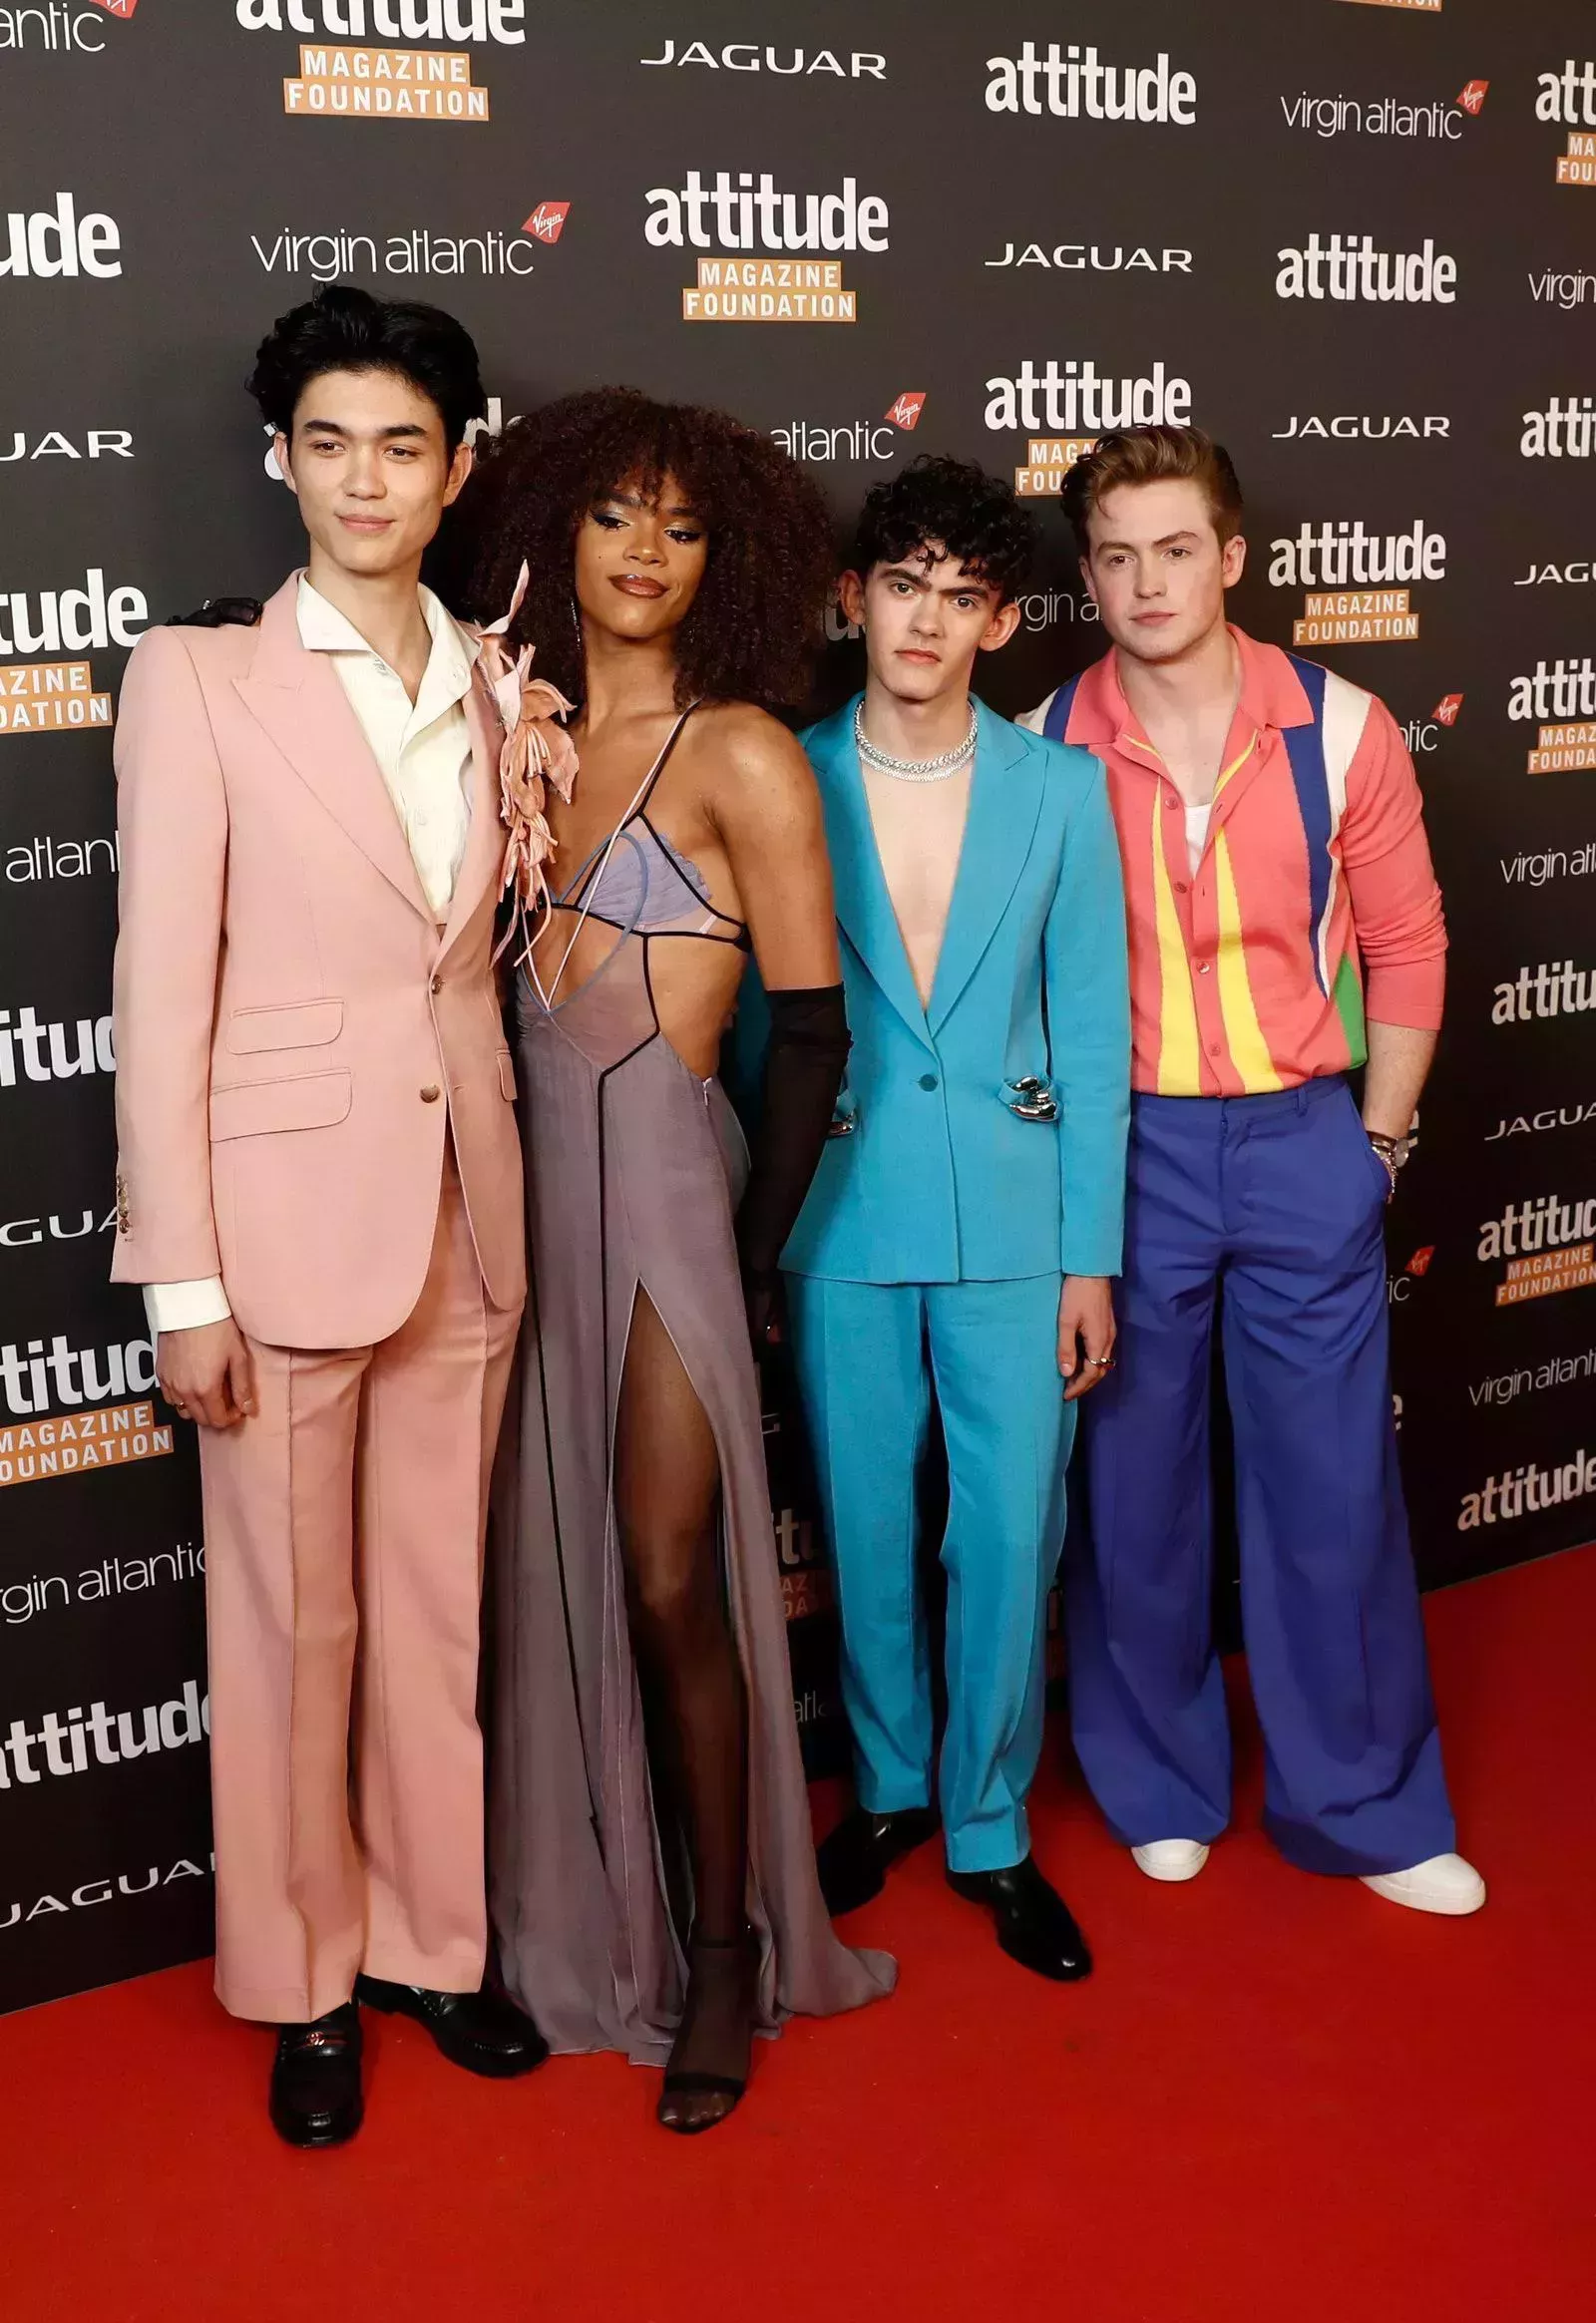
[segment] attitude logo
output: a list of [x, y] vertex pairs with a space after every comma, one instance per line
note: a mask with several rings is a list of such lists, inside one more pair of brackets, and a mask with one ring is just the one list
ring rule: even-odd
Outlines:
[[1317, 96], [1305, 91], [1294, 97], [1281, 96], [1279, 101], [1288, 128], [1328, 141], [1346, 135], [1380, 138], [1454, 142], [1462, 137], [1465, 121], [1482, 114], [1489, 83], [1478, 79], [1469, 81], [1451, 104], [1437, 101], [1413, 104], [1389, 97], [1368, 101], [1340, 95]]
[[1305, 522], [1297, 535], [1271, 541], [1270, 585], [1308, 590], [1302, 616], [1293, 622], [1294, 645], [1416, 640], [1420, 624], [1407, 587], [1382, 584], [1444, 579], [1447, 545], [1443, 536], [1428, 533], [1421, 519], [1397, 536], [1374, 536], [1361, 521], [1331, 520], [1316, 524]]
[[91, 211], [79, 216], [75, 194], [65, 190], [56, 193], [54, 209], [29, 212], [11, 211], [5, 214], [5, 240], [0, 245], [0, 279], [113, 279], [123, 275], [120, 228], [108, 212]]
[[[143, 591], [130, 585], [107, 590], [102, 569], [88, 570], [83, 588], [39, 592], [36, 601], [25, 591], [0, 592], [0, 656], [47, 654], [132, 645], [148, 620], [148, 604]], [[92, 667], [88, 659], [42, 659], [0, 668], [0, 737], [109, 726], [114, 722], [111, 696], [94, 690]]]
[[1575, 1452], [1567, 1461], [1542, 1470], [1533, 1462], [1487, 1478], [1480, 1491], [1463, 1494], [1456, 1526], [1459, 1532], [1517, 1519], [1596, 1492], [1596, 1452]]
[[109, 1712], [103, 1700], [92, 1703], [87, 1716], [75, 1706], [62, 1717], [50, 1711], [39, 1720], [37, 1731], [30, 1731], [24, 1718], [12, 1719], [0, 1744], [0, 1787], [35, 1783], [47, 1776], [68, 1776], [88, 1770], [91, 1762], [107, 1767], [151, 1753], [201, 1743], [209, 1734], [209, 1706], [197, 1681], [190, 1680], [175, 1699], [133, 1712]]
[[1049, 42], [1044, 53], [1028, 39], [1015, 57], [997, 56], [987, 59], [986, 109], [993, 112], [1123, 123], [1192, 126], [1196, 120], [1197, 82], [1192, 72], [1172, 69], [1169, 54], [1161, 52], [1150, 67], [1104, 65], [1096, 48]]
[[283, 80], [283, 111], [290, 116], [486, 124], [491, 119], [489, 90], [474, 83], [469, 45], [522, 46], [525, 42], [526, 0], [236, 0], [236, 21], [243, 30], [332, 35], [341, 43], [362, 43], [369, 34], [383, 41], [468, 44], [454, 49], [301, 43], [298, 74]]
[[1596, 663], [1588, 656], [1538, 660], [1534, 672], [1512, 679], [1507, 714], [1514, 722], [1551, 720], [1539, 725], [1536, 742], [1527, 755], [1526, 771], [1533, 775], [1596, 769]]
[[1553, 397], [1544, 409], [1523, 412], [1519, 451], [1523, 458], [1588, 459], [1596, 452], [1596, 397], [1588, 394]]
[[0, 6], [0, 53], [36, 48], [47, 53], [99, 55], [107, 48], [105, 16], [132, 19], [139, 0], [91, 0], [91, 9], [71, 5], [69, 0], [50, 0], [46, 6]]
[[1025, 497], [1055, 497], [1062, 491], [1066, 471], [1094, 445], [1099, 434], [1114, 429], [1151, 424], [1188, 425], [1191, 417], [1191, 384], [1158, 361], [1146, 375], [1115, 378], [1100, 371], [1092, 357], [1022, 362], [1016, 374], [988, 377], [985, 423], [990, 431], [1027, 431], [1026, 464], [1014, 472], [1015, 491]]
[[1572, 959], [1520, 968], [1512, 979], [1495, 984], [1490, 1022], [1495, 1025], [1546, 1019], [1596, 1010], [1596, 968], [1581, 970]]
[[1494, 1294], [1494, 1305], [1504, 1307], [1596, 1284], [1596, 1197], [1567, 1201], [1555, 1196], [1543, 1196], [1508, 1205], [1500, 1217], [1481, 1222], [1476, 1257], [1480, 1263], [1508, 1261]]
[[845, 177], [840, 193], [796, 194], [778, 191], [771, 173], [719, 170], [709, 185], [697, 169], [688, 171], [682, 187], [648, 189], [644, 235], [649, 245], [717, 251], [698, 260], [696, 283], [681, 290], [683, 321], [853, 323], [857, 318], [857, 293], [845, 285], [841, 260], [830, 257], [775, 257], [774, 252], [885, 252], [889, 246], [889, 207], [884, 197], [859, 194], [856, 179]]
[[1569, 132], [1564, 153], [1556, 159], [1555, 182], [1561, 186], [1596, 187], [1596, 62], [1567, 59], [1560, 70], [1543, 72], [1537, 77], [1536, 120], [1565, 126]]
[[[41, 1340], [0, 1346], [0, 1385], [13, 1423], [0, 1425], [0, 1488], [124, 1465], [172, 1454], [175, 1429], [146, 1395], [155, 1387], [154, 1346], [150, 1340], [77, 1351], [59, 1334], [46, 1354]], [[106, 1404], [103, 1398], [127, 1393], [130, 1386], [139, 1400]], [[50, 1414], [51, 1380], [66, 1411]]]
[[1282, 300], [1454, 303], [1457, 274], [1456, 259], [1437, 251], [1429, 236], [1415, 252], [1388, 252], [1378, 248], [1372, 235], [1333, 233], [1325, 237], [1312, 231], [1304, 245], [1281, 247], [1276, 254], [1281, 263], [1275, 281], [1276, 296]]
[[814, 464], [841, 461], [881, 464], [895, 457], [902, 434], [912, 433], [918, 424], [927, 399], [926, 391], [905, 391], [894, 400], [880, 422], [859, 421], [833, 426], [796, 419], [770, 430], [771, 436], [795, 459]]

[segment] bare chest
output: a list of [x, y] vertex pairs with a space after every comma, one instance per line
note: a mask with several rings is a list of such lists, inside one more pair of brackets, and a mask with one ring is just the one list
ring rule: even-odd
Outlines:
[[929, 1000], [954, 894], [970, 803], [972, 772], [969, 768], [943, 782], [916, 785], [866, 767], [863, 780], [884, 880], [922, 1002]]

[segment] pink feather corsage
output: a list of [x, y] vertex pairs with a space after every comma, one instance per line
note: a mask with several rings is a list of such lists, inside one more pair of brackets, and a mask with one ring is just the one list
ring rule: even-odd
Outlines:
[[524, 644], [512, 659], [504, 638], [523, 601], [531, 576], [524, 561], [509, 610], [494, 623], [468, 626], [480, 645], [480, 665], [498, 703], [505, 732], [500, 754], [500, 818], [508, 832], [499, 891], [515, 897], [515, 926], [537, 912], [551, 896], [546, 869], [558, 846], [546, 818], [547, 784], [569, 805], [579, 762], [574, 744], [561, 721], [576, 707], [552, 683], [529, 676], [535, 648]]

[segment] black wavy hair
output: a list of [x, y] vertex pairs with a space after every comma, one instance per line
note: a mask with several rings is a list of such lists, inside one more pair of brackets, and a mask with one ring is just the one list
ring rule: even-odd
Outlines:
[[1031, 513], [1018, 500], [1011, 486], [973, 463], [927, 453], [871, 488], [857, 525], [853, 554], [855, 570], [865, 578], [878, 563], [922, 562], [929, 547], [940, 546], [950, 561], [991, 585], [1003, 603], [1016, 596], [1028, 574], [1036, 547], [1036, 528]]
[[267, 423], [289, 436], [300, 397], [313, 379], [332, 370], [385, 371], [403, 378], [433, 403], [440, 416], [451, 455], [487, 407], [476, 346], [466, 328], [442, 309], [423, 303], [381, 300], [356, 287], [332, 283], [276, 319], [257, 351], [247, 386]]
[[591, 509], [624, 484], [653, 499], [668, 475], [680, 486], [708, 534], [707, 562], [698, 592], [676, 636], [676, 699], [744, 700], [770, 709], [802, 703], [836, 567], [826, 503], [810, 477], [769, 437], [712, 408], [657, 402], [634, 388], [606, 387], [567, 395], [509, 424], [495, 445], [478, 439], [479, 462], [449, 520], [437, 561], [438, 585], [453, 608], [478, 620], [496, 619], [508, 608], [524, 559], [530, 570], [529, 589], [509, 637], [536, 646], [536, 673], [580, 700], [585, 682], [574, 590], [576, 532]]

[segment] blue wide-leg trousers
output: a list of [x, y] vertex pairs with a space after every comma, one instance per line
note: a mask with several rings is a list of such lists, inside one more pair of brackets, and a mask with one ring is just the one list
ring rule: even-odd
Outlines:
[[1231, 1762], [1221, 1672], [1210, 1634], [1209, 1376], [1217, 1314], [1234, 1435], [1243, 1618], [1250, 1676], [1266, 1746], [1266, 1828], [1291, 1860], [1320, 1872], [1371, 1873], [1404, 1868], [1454, 1846], [1397, 1464], [1389, 1379], [1384, 1205], [1388, 1181], [1341, 1078], [1236, 1100], [1138, 1097], [1133, 1102], [1116, 1368], [1083, 1405], [1084, 1510], [1077, 1506], [1066, 1562], [1072, 1725], [1078, 1757], [1112, 1830], [1127, 1845], [1174, 1837], [1211, 1840], [1229, 1821]]
[[[1055, 1365], [1059, 1276], [928, 1286], [867, 1284], [788, 1276], [794, 1351], [832, 1556], [842, 1625], [842, 1694], [855, 1738], [860, 1804], [873, 1813], [941, 1803], [949, 1868], [972, 1872], [1009, 1867], [1029, 1851], [1025, 1803], [1040, 1752], [1043, 1721], [1045, 1599], [1057, 1567], [1064, 1526], [1063, 1477], [1075, 1421]], [[950, 1512], [941, 1554], [948, 1581], [946, 1638], [947, 1720], [937, 1780], [927, 1624], [916, 1581], [916, 1481], [936, 1394], [950, 1468]]]

